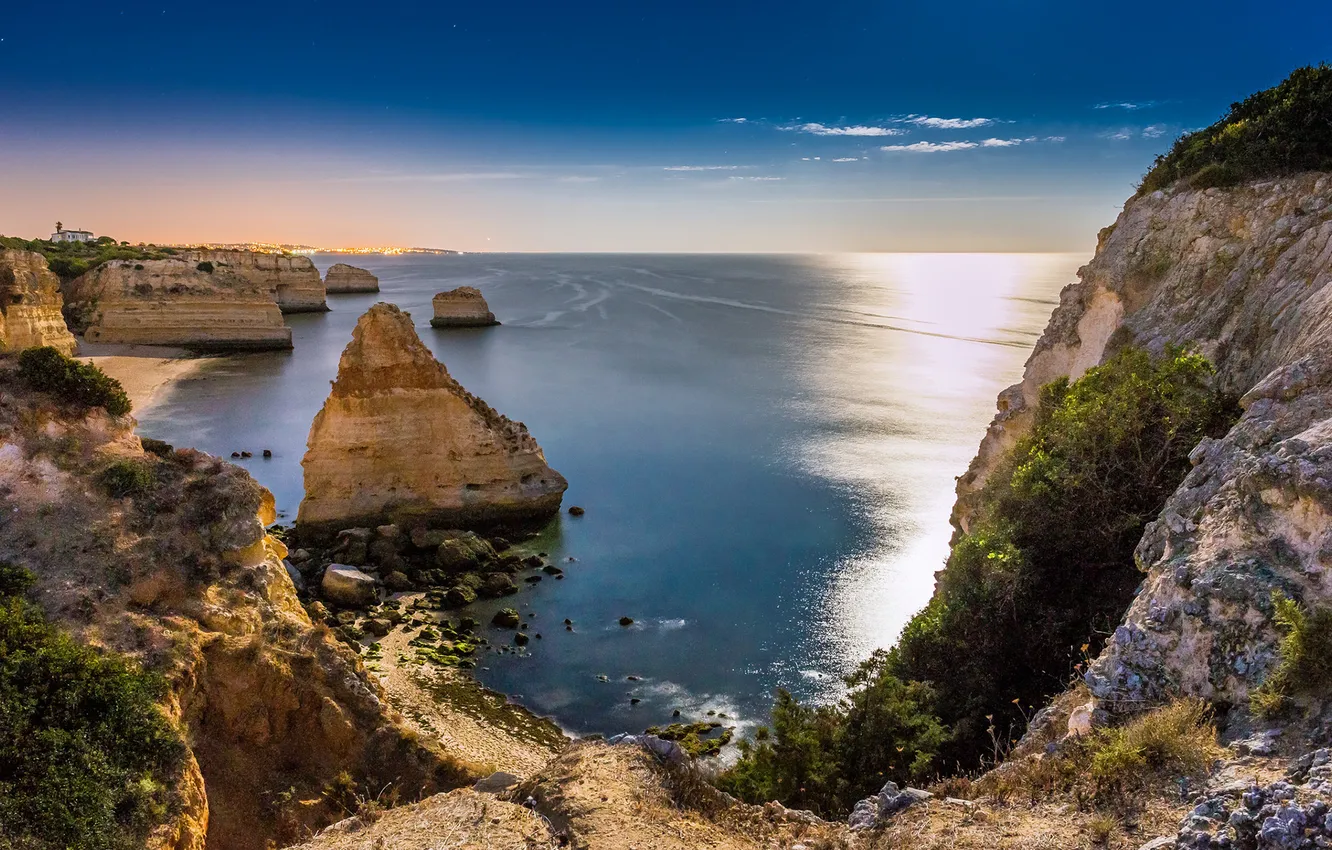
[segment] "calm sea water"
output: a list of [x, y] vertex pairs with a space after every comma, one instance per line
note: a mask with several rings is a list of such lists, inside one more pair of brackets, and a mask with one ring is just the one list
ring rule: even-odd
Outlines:
[[[565, 581], [544, 581], [512, 599], [478, 606], [480, 614], [517, 602], [543, 637], [521, 655], [485, 655], [477, 677], [577, 733], [639, 731], [681, 709], [686, 717], [720, 710], [748, 725], [763, 721], [777, 686], [814, 699], [835, 699], [843, 676], [874, 648], [890, 645], [908, 618], [926, 602], [947, 550], [954, 478], [965, 470], [992, 414], [996, 393], [1013, 381], [1081, 255], [967, 255], [778, 256], [489, 255], [356, 258], [381, 279], [381, 294], [330, 296], [330, 314], [290, 316], [295, 352], [235, 356], [215, 361], [142, 418], [141, 433], [218, 454], [273, 449], [274, 457], [243, 462], [292, 518], [302, 494], [301, 458], [312, 418], [322, 404], [355, 321], [377, 299], [410, 311], [425, 342], [467, 388], [528, 427], [570, 485], [565, 503], [585, 506], [585, 517], [555, 519], [537, 545], [559, 562], [573, 555]], [[480, 287], [503, 325], [489, 330], [432, 330], [428, 324], [433, 293], [464, 284]], [[342, 258], [314, 257], [321, 270]]]

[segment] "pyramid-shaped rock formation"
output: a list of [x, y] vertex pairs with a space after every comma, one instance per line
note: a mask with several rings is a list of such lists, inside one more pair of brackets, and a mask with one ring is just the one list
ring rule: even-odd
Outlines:
[[456, 382], [419, 339], [409, 315], [392, 304], [378, 303], [362, 316], [342, 357], [330, 396], [313, 421], [303, 462], [305, 493], [296, 522], [302, 539], [321, 540], [344, 528], [390, 522], [459, 528], [475, 527], [540, 518], [557, 511], [568, 482], [548, 465], [541, 450], [524, 425], [499, 414]]

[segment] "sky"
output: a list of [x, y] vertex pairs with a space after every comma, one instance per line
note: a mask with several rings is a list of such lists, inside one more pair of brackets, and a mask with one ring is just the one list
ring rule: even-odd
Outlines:
[[1297, 66], [1332, 60], [1332, 4], [1322, 0], [1085, 3], [1045, 0], [824, 0], [818, 3], [733, 0], [510, 2], [138, 2], [18, 2], [0, 14], [0, 234], [47, 236], [57, 222], [136, 242], [263, 241], [312, 244], [425, 246], [474, 251], [1089, 251], [1152, 162], [1182, 132], [1211, 124], [1234, 100], [1275, 84]]

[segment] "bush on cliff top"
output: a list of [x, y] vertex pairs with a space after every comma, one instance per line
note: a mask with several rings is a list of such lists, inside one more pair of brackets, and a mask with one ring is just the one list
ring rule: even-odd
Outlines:
[[141, 846], [149, 830], [166, 819], [177, 804], [176, 786], [184, 760], [184, 742], [156, 703], [165, 685], [129, 662], [78, 643], [45, 621], [40, 612], [19, 596], [31, 582], [31, 575], [8, 564], [0, 564], [0, 846], [40, 850], [118, 850]]
[[1140, 194], [1154, 191], [1186, 178], [1194, 188], [1233, 185], [1244, 180], [1309, 171], [1332, 170], [1332, 65], [1298, 68], [1283, 83], [1233, 104], [1226, 116], [1211, 126], [1180, 137], [1168, 153], [1159, 156], [1139, 187]]
[[36, 252], [45, 257], [51, 270], [67, 282], [106, 262], [114, 260], [142, 260], [160, 259], [176, 254], [175, 250], [151, 245], [132, 246], [118, 243], [113, 239], [104, 236], [93, 242], [55, 242], [40, 239], [30, 240], [14, 237], [0, 236], [0, 249], [12, 249]]
[[1307, 608], [1278, 592], [1272, 598], [1275, 622], [1283, 635], [1279, 650], [1279, 661], [1264, 683], [1251, 694], [1251, 709], [1260, 716], [1270, 718], [1280, 714], [1299, 698], [1322, 700], [1332, 695], [1332, 609], [1324, 607]]
[[19, 356], [19, 378], [29, 389], [50, 394], [62, 404], [83, 411], [100, 406], [113, 416], [121, 416], [131, 412], [131, 403], [121, 384], [94, 366], [68, 357], [50, 346], [24, 349]]
[[[1174, 348], [1155, 359], [1138, 349], [1126, 349], [1076, 382], [1060, 379], [1044, 387], [1031, 432], [1016, 445], [985, 485], [976, 524], [956, 541], [933, 598], [907, 625], [897, 646], [866, 661], [854, 680], [865, 694], [898, 694], [890, 712], [912, 703], [919, 723], [940, 721], [948, 734], [937, 735], [909, 722], [865, 723], [866, 713], [886, 710], [852, 700], [836, 708], [798, 711], [779, 702], [787, 723], [799, 726], [792, 738], [816, 734], [838, 745], [828, 751], [836, 763], [825, 770], [836, 777], [829, 811], [843, 812], [877, 783], [903, 775], [914, 778], [931, 769], [972, 769], [1000, 755], [1021, 731], [1032, 709], [1063, 689], [1088, 654], [1096, 654], [1125, 611], [1141, 578], [1132, 554], [1142, 532], [1189, 471], [1188, 454], [1202, 437], [1223, 435], [1238, 413], [1235, 404], [1212, 389], [1213, 370], [1203, 357]], [[759, 786], [788, 794], [811, 769], [799, 749], [766, 751], [761, 746], [744, 753], [734, 772], [749, 784], [736, 786], [744, 797]]]

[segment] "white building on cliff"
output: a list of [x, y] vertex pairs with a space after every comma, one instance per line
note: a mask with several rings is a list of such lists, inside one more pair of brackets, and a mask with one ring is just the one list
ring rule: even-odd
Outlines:
[[50, 236], [50, 241], [55, 242], [90, 242], [94, 240], [94, 235], [92, 232], [79, 230], [64, 230], [62, 222], [57, 222], [57, 230]]

